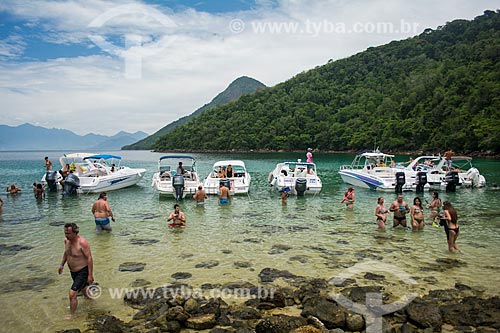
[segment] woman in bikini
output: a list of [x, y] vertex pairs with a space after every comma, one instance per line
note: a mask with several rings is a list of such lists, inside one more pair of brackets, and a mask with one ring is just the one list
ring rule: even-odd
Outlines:
[[389, 212], [386, 208], [384, 204], [384, 199], [383, 197], [379, 197], [377, 201], [377, 207], [376, 205], [375, 215], [377, 218], [376, 222], [378, 226], [380, 229], [385, 230], [385, 224], [387, 219], [387, 215]]
[[442, 201], [439, 198], [438, 192], [433, 192], [432, 197], [433, 195], [433, 199], [432, 200], [427, 206], [431, 211], [429, 216], [429, 220], [433, 221], [433, 224], [435, 219], [440, 214], [442, 205]]
[[424, 216], [422, 203], [420, 198], [419, 197], [415, 197], [413, 203], [413, 205], [411, 209], [411, 218], [412, 230], [415, 231], [419, 230], [423, 230], [425, 224], [424, 221]]
[[459, 231], [458, 220], [457, 212], [453, 206], [448, 200], [443, 203], [443, 210], [444, 216], [440, 219], [446, 221], [447, 223], [448, 248], [451, 253], [455, 249], [460, 252], [460, 249], [456, 241], [459, 235]]

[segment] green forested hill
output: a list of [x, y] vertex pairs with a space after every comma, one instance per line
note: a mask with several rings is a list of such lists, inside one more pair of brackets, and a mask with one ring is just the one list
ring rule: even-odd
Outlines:
[[372, 48], [348, 58], [335, 61], [300, 74], [274, 87], [262, 90], [206, 112], [157, 140], [156, 150], [225, 150], [276, 149], [295, 150], [313, 147], [324, 150], [367, 149], [377, 145], [384, 150], [429, 150], [440, 151], [450, 148], [458, 152], [487, 151], [498, 154], [500, 150], [500, 12], [487, 11], [472, 21], [456, 20], [434, 30], [428, 29], [418, 36]]
[[133, 144], [122, 147], [123, 150], [147, 150], [152, 149], [158, 138], [169, 133], [177, 127], [182, 125], [206, 111], [217, 106], [224, 104], [236, 99], [245, 94], [251, 94], [258, 90], [266, 87], [265, 85], [257, 80], [246, 76], [242, 76], [233, 81], [224, 91], [220, 93], [209, 103], [201, 107], [191, 114], [180, 118], [173, 122], [168, 124], [153, 134]]

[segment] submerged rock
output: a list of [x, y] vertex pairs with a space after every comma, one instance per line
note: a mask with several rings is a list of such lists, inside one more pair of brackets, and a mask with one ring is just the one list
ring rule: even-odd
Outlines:
[[178, 280], [183, 279], [191, 278], [192, 276], [192, 274], [187, 272], [177, 272], [173, 274], [172, 273], [171, 277]]
[[8, 293], [29, 290], [40, 290], [44, 288], [55, 281], [52, 277], [29, 277], [31, 278], [15, 279], [0, 285], [0, 293]]
[[259, 277], [262, 282], [272, 282], [276, 279], [278, 278], [293, 279], [299, 277], [295, 275], [286, 270], [279, 270], [272, 268], [265, 268], [259, 273]]
[[202, 262], [195, 265], [195, 268], [205, 268], [209, 269], [215, 267], [219, 265], [219, 262], [215, 260], [209, 260], [211, 261]]
[[143, 271], [146, 265], [145, 263], [131, 262], [126, 262], [119, 265], [119, 271], [125, 272], [126, 271], [134, 272]]
[[20, 251], [33, 249], [33, 247], [25, 245], [18, 245], [16, 244], [12, 245], [0, 244], [0, 255], [11, 255], [15, 254]]
[[131, 239], [130, 242], [131, 244], [136, 245], [151, 245], [159, 242], [159, 240], [153, 239]]

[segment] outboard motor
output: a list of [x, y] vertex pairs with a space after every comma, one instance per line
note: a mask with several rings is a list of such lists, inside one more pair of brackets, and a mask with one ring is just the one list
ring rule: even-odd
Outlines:
[[456, 186], [460, 184], [460, 180], [459, 177], [458, 172], [454, 171], [451, 171], [447, 173], [445, 177], [446, 187], [446, 192], [455, 192], [456, 190]]
[[415, 181], [416, 187], [416, 193], [420, 193], [424, 192], [424, 187], [427, 183], [427, 173], [422, 171], [418, 172], [417, 172]]
[[403, 172], [398, 172], [395, 174], [396, 180], [395, 193], [402, 193], [402, 189], [405, 184], [405, 173]]
[[57, 171], [51, 170], [50, 170], [46, 172], [46, 174], [45, 179], [47, 183], [49, 193], [50, 192], [56, 192], [57, 190]]
[[297, 193], [298, 196], [303, 196], [305, 192], [307, 189], [307, 179], [305, 178], [298, 178], [296, 181], [295, 185], [295, 189]]
[[63, 195], [72, 195], [77, 193], [77, 189], [78, 189], [80, 185], [80, 181], [77, 175], [73, 173], [71, 173], [65, 178], [63, 186]]
[[177, 201], [179, 201], [183, 199], [184, 183], [184, 176], [180, 175], [174, 175], [172, 179], [172, 185], [175, 190], [175, 197]]

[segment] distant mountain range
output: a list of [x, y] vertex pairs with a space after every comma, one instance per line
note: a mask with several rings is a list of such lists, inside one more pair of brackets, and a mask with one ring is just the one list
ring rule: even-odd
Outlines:
[[186, 123], [190, 120], [196, 118], [204, 112], [217, 106], [225, 104], [237, 99], [245, 94], [251, 94], [255, 92], [259, 89], [266, 88], [264, 84], [259, 81], [249, 77], [243, 76], [233, 81], [225, 90], [217, 95], [210, 103], [206, 104], [187, 116], [182, 117], [175, 121], [165, 126], [150, 136], [130, 145], [125, 146], [121, 149], [128, 150], [145, 150], [152, 149], [157, 140], [162, 136], [166, 135], [177, 127]]
[[15, 127], [4, 125], [0, 125], [0, 150], [66, 150], [90, 150], [94, 151], [111, 150], [119, 150], [122, 146], [136, 142], [148, 136], [147, 133], [140, 131], [133, 133], [121, 131], [112, 136], [101, 135], [90, 133], [83, 136], [75, 134], [74, 132], [67, 130], [54, 128], [50, 129], [26, 123]]

